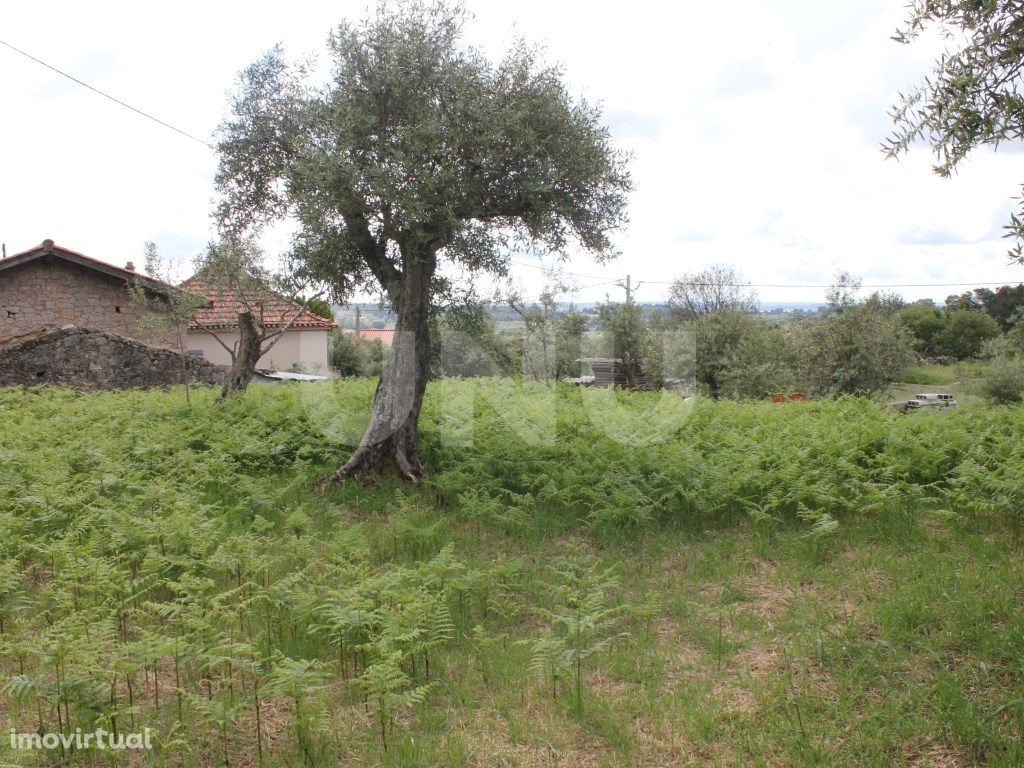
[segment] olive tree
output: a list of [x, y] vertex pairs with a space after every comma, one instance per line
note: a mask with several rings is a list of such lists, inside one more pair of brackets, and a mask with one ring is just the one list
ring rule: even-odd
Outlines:
[[914, 359], [912, 336], [897, 315], [876, 302], [864, 301], [831, 307], [821, 318], [794, 324], [791, 337], [797, 350], [794, 356], [797, 361], [796, 380], [800, 386], [819, 396], [837, 396], [845, 394], [874, 395], [882, 393]]
[[[932, 73], [918, 86], [902, 97], [891, 113], [896, 129], [882, 146], [887, 156], [896, 157], [907, 151], [912, 144], [922, 140], [930, 144], [936, 154], [935, 173], [948, 178], [971, 150], [981, 146], [997, 147], [1005, 141], [1019, 141], [1024, 135], [1024, 94], [1021, 89], [1024, 66], [1024, 6], [1017, 0], [912, 0], [903, 30], [895, 38], [902, 43], [910, 43], [926, 29], [935, 28], [948, 40], [949, 47], [936, 62]], [[1006, 228], [1008, 237], [1024, 238], [1024, 216], [1013, 213]], [[1015, 259], [1024, 262], [1024, 254], [1019, 243], [1012, 253]]]
[[369, 425], [353, 456], [328, 479], [337, 483], [363, 468], [378, 472], [390, 463], [409, 481], [419, 482], [418, 419], [429, 371], [431, 313], [459, 285], [438, 269], [447, 262], [469, 273], [506, 274], [513, 249], [533, 247], [563, 255], [575, 244], [605, 260], [614, 255], [610, 236], [626, 221], [626, 194], [631, 186], [624, 154], [614, 149], [597, 107], [570, 95], [559, 68], [545, 63], [537, 49], [519, 42], [497, 63], [462, 42], [465, 13], [459, 5], [413, 3], [380, 7], [360, 23], [342, 22], [328, 37], [331, 72], [326, 83], [314, 81], [309, 65], [288, 63], [278, 46], [244, 70], [219, 137], [219, 219], [225, 231], [248, 231], [289, 216], [297, 223], [293, 253], [342, 300], [358, 289], [377, 289], [397, 314], [395, 341], [377, 388]]
[[323, 288], [298, 304], [284, 297], [315, 288], [302, 274], [303, 270], [284, 261], [280, 270], [272, 271], [265, 266], [265, 254], [254, 241], [227, 239], [218, 243], [210, 243], [202, 254], [196, 258], [198, 272], [182, 285], [186, 289], [216, 301], [225, 299], [235, 308], [238, 339], [234, 341], [224, 335], [222, 327], [205, 323], [198, 311], [191, 321], [213, 337], [227, 353], [231, 361], [221, 393], [221, 399], [245, 391], [253, 380], [257, 364], [307, 312], [308, 306], [323, 294]]
[[668, 308], [673, 318], [678, 321], [689, 321], [705, 315], [724, 312], [756, 312], [758, 304], [757, 291], [746, 284], [742, 277], [732, 266], [715, 265], [699, 272], [684, 275], [673, 282], [669, 290]]

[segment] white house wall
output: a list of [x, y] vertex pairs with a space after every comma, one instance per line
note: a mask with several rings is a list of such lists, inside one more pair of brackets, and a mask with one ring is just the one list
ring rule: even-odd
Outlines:
[[[276, 343], [271, 350], [259, 360], [257, 367], [278, 370], [290, 370], [298, 368], [307, 373], [320, 374], [327, 374], [329, 366], [328, 357], [328, 331], [324, 329], [294, 329], [286, 332]], [[201, 350], [204, 358], [214, 363], [230, 365], [230, 356], [213, 335], [205, 332], [189, 332], [188, 337], [188, 349], [193, 350]], [[238, 331], [226, 331], [216, 334], [224, 343], [233, 348], [237, 345], [239, 338]]]

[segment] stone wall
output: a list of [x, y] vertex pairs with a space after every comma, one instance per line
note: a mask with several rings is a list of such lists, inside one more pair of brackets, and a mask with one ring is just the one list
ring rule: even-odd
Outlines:
[[151, 311], [132, 304], [126, 281], [56, 258], [38, 259], [0, 273], [0, 341], [44, 329], [56, 329], [68, 324], [98, 329], [151, 344], [170, 348], [176, 346], [176, 333], [165, 328], [140, 329], [140, 324]]
[[165, 386], [182, 384], [184, 362], [188, 367], [191, 381], [202, 384], [216, 384], [224, 380], [225, 368], [199, 358], [189, 358], [169, 349], [147, 345], [138, 341], [97, 329], [66, 326], [57, 330], [41, 331], [22, 337], [0, 347], [0, 386], [62, 385], [80, 389], [120, 389]]

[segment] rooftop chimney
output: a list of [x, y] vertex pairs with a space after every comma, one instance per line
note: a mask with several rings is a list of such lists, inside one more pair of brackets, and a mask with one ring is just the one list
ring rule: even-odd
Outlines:
[[43, 239], [42, 246], [44, 253], [53, 253], [54, 247], [54, 241], [51, 239]]
[[135, 271], [135, 267], [134, 262], [130, 261], [126, 263], [125, 269], [128, 271], [133, 272]]

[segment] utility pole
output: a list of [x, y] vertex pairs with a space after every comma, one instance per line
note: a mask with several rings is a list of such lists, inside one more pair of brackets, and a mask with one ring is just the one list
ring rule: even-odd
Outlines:
[[361, 312], [361, 308], [357, 305], [356, 309], [355, 330], [354, 336], [358, 337], [360, 332]]
[[630, 306], [633, 302], [633, 295], [636, 289], [638, 289], [641, 284], [642, 286], [642, 281], [638, 281], [634, 287], [631, 281], [631, 275], [627, 274], [625, 281], [617, 281], [617, 285], [625, 289], [626, 293], [626, 304]]

